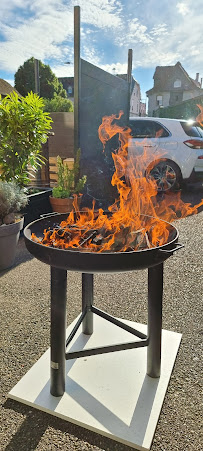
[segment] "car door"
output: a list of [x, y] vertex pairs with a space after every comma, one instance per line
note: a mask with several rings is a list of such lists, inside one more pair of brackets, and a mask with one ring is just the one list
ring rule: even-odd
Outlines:
[[152, 120], [146, 119], [133, 119], [135, 118], [129, 120], [129, 126], [131, 129], [131, 134], [132, 138], [129, 140], [128, 153], [130, 159], [135, 161], [137, 157], [143, 155], [143, 169], [146, 169], [145, 165], [146, 166], [157, 158], [156, 155], [160, 154], [159, 149], [160, 133], [160, 127], [158, 127], [156, 122]]

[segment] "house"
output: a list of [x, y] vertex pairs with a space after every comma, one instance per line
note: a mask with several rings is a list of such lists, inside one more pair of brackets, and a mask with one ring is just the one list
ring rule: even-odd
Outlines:
[[140, 113], [141, 93], [140, 86], [138, 82], [132, 77], [131, 91], [130, 104], [130, 116], [138, 116], [142, 115]]
[[202, 77], [200, 82], [199, 79], [199, 73], [196, 74], [196, 78], [195, 80], [190, 77], [183, 67], [179, 61], [173, 66], [157, 66], [153, 77], [154, 81], [154, 87], [146, 92], [148, 99], [148, 115], [152, 117], [154, 112], [161, 107], [173, 106], [179, 104], [183, 101], [199, 96], [203, 94], [202, 83]]
[[0, 78], [0, 94], [2, 97], [3, 98], [7, 96], [9, 94], [14, 91], [15, 92], [20, 96], [19, 92], [12, 86], [6, 81], [5, 80]]
[[57, 79], [61, 82], [63, 86], [64, 89], [66, 90], [68, 98], [74, 103], [74, 77], [61, 77]]
[[[131, 89], [130, 104], [130, 116], [145, 116], [146, 114], [146, 104], [143, 102], [141, 102], [141, 92], [139, 83], [132, 77]], [[127, 80], [127, 74], [117, 74], [117, 76], [126, 80]]]

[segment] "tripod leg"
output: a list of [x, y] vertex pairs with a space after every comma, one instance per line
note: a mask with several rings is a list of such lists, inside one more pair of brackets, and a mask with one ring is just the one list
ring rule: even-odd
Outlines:
[[93, 304], [93, 274], [83, 273], [82, 274], [82, 311], [86, 310], [87, 308], [87, 312], [84, 319], [83, 320], [82, 326], [82, 330], [84, 334], [91, 335], [93, 332], [93, 312], [91, 311], [91, 307]]
[[161, 360], [161, 344], [162, 322], [162, 307], [163, 285], [163, 263], [155, 266], [148, 269], [148, 330], [149, 344], [147, 350], [147, 373], [150, 377], [157, 378], [160, 376]]
[[50, 391], [53, 396], [62, 396], [65, 390], [65, 351], [66, 329], [66, 302], [67, 280], [67, 270], [59, 269], [55, 267], [51, 267], [51, 386]]

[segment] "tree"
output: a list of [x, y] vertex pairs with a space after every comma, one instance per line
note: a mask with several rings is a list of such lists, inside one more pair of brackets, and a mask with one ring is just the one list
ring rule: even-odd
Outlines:
[[63, 98], [60, 96], [56, 94], [53, 95], [55, 96], [51, 99], [43, 99], [44, 103], [44, 111], [49, 112], [73, 112], [73, 103], [67, 98]]
[[[67, 94], [65, 89], [64, 89], [62, 84], [55, 75], [52, 71], [49, 65], [46, 65], [39, 61], [40, 86], [40, 96], [49, 99], [53, 98], [54, 94], [55, 93], [63, 98], [67, 98]], [[22, 96], [26, 96], [30, 91], [35, 92], [35, 80], [34, 61], [34, 57], [30, 57], [22, 66], [21, 65], [15, 74], [15, 87]]]

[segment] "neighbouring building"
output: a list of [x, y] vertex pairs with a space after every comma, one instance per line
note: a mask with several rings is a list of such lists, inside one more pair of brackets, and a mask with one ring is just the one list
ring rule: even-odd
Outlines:
[[[141, 92], [139, 83], [132, 77], [131, 89], [130, 104], [130, 116], [146, 116], [146, 104], [143, 102], [141, 102]], [[127, 80], [127, 74], [117, 74], [117, 76], [126, 80]]]
[[146, 115], [146, 103], [141, 101], [140, 102], [140, 115], [141, 117], [145, 117]]
[[5, 80], [0, 78], [0, 94], [2, 97], [3, 98], [10, 94], [12, 93], [10, 92], [15, 92], [20, 96], [19, 92]]
[[183, 67], [179, 61], [173, 66], [157, 66], [153, 77], [154, 81], [154, 87], [146, 92], [148, 99], [148, 115], [153, 116], [154, 112], [161, 107], [173, 106], [179, 104], [184, 101], [192, 98], [197, 97], [203, 94], [202, 83], [202, 77], [199, 81], [199, 73], [196, 74], [196, 78], [195, 80], [190, 77]]
[[57, 79], [61, 82], [63, 86], [64, 89], [66, 90], [68, 98], [74, 103], [74, 77], [61, 77]]

